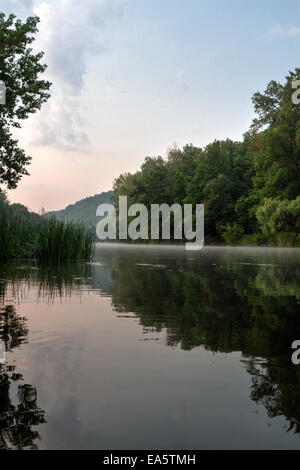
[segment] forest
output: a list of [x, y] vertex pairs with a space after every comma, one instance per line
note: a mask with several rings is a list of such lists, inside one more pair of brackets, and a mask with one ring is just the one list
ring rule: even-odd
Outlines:
[[125, 194], [128, 198], [128, 204], [141, 203], [146, 205], [167, 203], [194, 204], [205, 204], [205, 242], [245, 245], [300, 246], [300, 105], [293, 103], [294, 84], [300, 77], [300, 69], [296, 68], [294, 72], [289, 72], [283, 84], [273, 80], [268, 83], [264, 92], [256, 92], [252, 98], [255, 116], [249, 130], [244, 135], [242, 141], [216, 140], [203, 148], [188, 144], [181, 149], [174, 145], [167, 153], [166, 159], [160, 156], [151, 157], [147, 155], [138, 172], [121, 174], [114, 182], [114, 200], [118, 210], [118, 197]]

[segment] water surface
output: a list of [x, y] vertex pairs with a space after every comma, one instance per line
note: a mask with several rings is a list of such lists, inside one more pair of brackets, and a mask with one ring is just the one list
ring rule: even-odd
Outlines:
[[293, 365], [291, 343], [300, 336], [300, 249], [206, 248], [198, 252], [186, 251], [180, 247], [131, 246], [100, 244], [92, 263], [72, 263], [58, 267], [24, 261], [0, 265], [0, 337], [7, 347], [6, 364], [0, 367], [0, 448], [78, 449], [300, 449], [300, 366]]

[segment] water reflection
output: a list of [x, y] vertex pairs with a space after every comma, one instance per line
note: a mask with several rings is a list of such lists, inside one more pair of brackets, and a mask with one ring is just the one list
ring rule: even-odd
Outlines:
[[[45, 422], [44, 411], [37, 406], [37, 392], [34, 386], [22, 383], [23, 379], [23, 375], [17, 372], [16, 366], [2, 364], [0, 367], [0, 449], [38, 449], [37, 441], [40, 437], [38, 431], [31, 428]], [[4, 343], [6, 352], [10, 352], [27, 341], [28, 331], [26, 327], [26, 318], [19, 316], [16, 312], [14, 305], [7, 305], [0, 310], [0, 339]], [[17, 389], [17, 398], [13, 400], [13, 389]]]
[[247, 372], [252, 376], [252, 384], [250, 394], [252, 400], [264, 405], [270, 418], [284, 416], [289, 422], [289, 430], [300, 433], [300, 369], [291, 363], [291, 345], [294, 339], [300, 338], [300, 258], [297, 250], [269, 250], [269, 254], [253, 250], [223, 250], [217, 253], [208, 251], [203, 257], [171, 253], [164, 261], [166, 267], [161, 266], [162, 260], [161, 254], [149, 252], [129, 253], [125, 256], [110, 253], [109, 259], [113, 275], [114, 285], [112, 292], [112, 301], [117, 312], [134, 312], [139, 318], [142, 325], [154, 328], [158, 331], [165, 330], [168, 346], [180, 345], [186, 350], [202, 346], [207, 350], [226, 353], [241, 351]]
[[[0, 294], [3, 304], [10, 298], [22, 313], [22, 305], [34, 289], [35, 301], [41, 304], [52, 302], [59, 298], [80, 298], [90, 292], [110, 299], [116, 317], [129, 322], [136, 318], [143, 329], [143, 338], [155, 340], [163, 336], [166, 347], [191, 351], [197, 348], [220, 353], [241, 352], [241, 364], [252, 379], [249, 394], [253, 403], [265, 406], [269, 418], [284, 417], [289, 423], [287, 431], [300, 433], [300, 369], [291, 362], [291, 344], [296, 339], [300, 339], [300, 255], [298, 250], [258, 250], [210, 249], [197, 253], [186, 252], [180, 249], [132, 248], [115, 246], [100, 247], [93, 263], [79, 263], [62, 266], [37, 265], [29, 263], [4, 265], [0, 267]], [[39, 435], [32, 427], [45, 423], [45, 413], [37, 406], [37, 392], [33, 386], [21, 384], [22, 378], [13, 367], [6, 366], [0, 376], [0, 448], [36, 448]], [[28, 341], [28, 332], [25, 318], [17, 314], [14, 306], [6, 303], [6, 307], [0, 314], [0, 337], [4, 342], [8, 352], [20, 347]], [[18, 392], [13, 403], [11, 389], [13, 384], [18, 384]], [[93, 325], [82, 320], [82, 328], [93, 329]], [[91, 382], [95, 374], [94, 370], [90, 375]]]

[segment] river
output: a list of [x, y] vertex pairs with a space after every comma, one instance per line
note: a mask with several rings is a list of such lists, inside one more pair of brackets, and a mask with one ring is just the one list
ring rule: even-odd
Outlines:
[[6, 349], [5, 363], [0, 366], [0, 448], [25, 449], [300, 449], [300, 365], [293, 364], [291, 343], [300, 338], [300, 250], [272, 248], [205, 248], [199, 251], [185, 251], [184, 247], [98, 244], [93, 261], [54, 266], [20, 261], [0, 265], [0, 338]]

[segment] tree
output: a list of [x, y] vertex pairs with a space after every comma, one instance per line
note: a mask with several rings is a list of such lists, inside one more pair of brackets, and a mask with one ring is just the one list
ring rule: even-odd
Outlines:
[[[139, 170], [134, 174], [125, 174], [116, 179], [114, 186], [116, 204], [119, 195], [127, 195], [129, 203], [139, 202], [148, 205], [154, 203], [205, 204], [205, 230], [206, 240], [219, 242], [222, 238], [229, 243], [235, 242], [243, 235], [262, 234], [274, 239], [273, 235], [280, 232], [298, 234], [300, 229], [299, 203], [300, 187], [300, 106], [291, 99], [294, 92], [293, 83], [300, 79], [300, 68], [296, 68], [294, 72], [289, 72], [283, 84], [273, 81], [269, 82], [265, 91], [254, 93], [253, 100], [256, 116], [249, 131], [245, 133], [242, 143], [227, 139], [222, 141], [216, 140], [202, 149], [191, 144], [179, 149], [176, 145], [170, 149], [165, 160], [160, 157], [147, 157]], [[272, 230], [268, 227], [272, 220]], [[269, 200], [277, 202], [271, 204]]]
[[300, 230], [300, 195], [296, 199], [291, 201], [285, 200], [266, 198], [263, 205], [259, 206], [256, 212], [257, 218], [261, 228], [261, 231], [266, 234], [273, 234], [284, 231], [285, 232], [291, 232], [298, 234]]
[[283, 95], [283, 91], [284, 87], [279, 83], [273, 80], [268, 83], [266, 90], [263, 92], [265, 93], [257, 92], [252, 96], [252, 103], [253, 101], [255, 112], [258, 117], [254, 119], [252, 124], [252, 128], [257, 130], [262, 127], [266, 125], [273, 125], [277, 119], [282, 101]]
[[22, 176], [28, 174], [26, 167], [32, 158], [18, 147], [18, 141], [13, 138], [10, 129], [12, 127], [21, 128], [20, 121], [27, 118], [41, 108], [42, 104], [47, 101], [50, 96], [48, 92], [51, 85], [49, 81], [41, 80], [40, 76], [45, 70], [47, 66], [41, 63], [43, 52], [34, 53], [30, 45], [35, 40], [34, 36], [37, 32], [38, 17], [29, 17], [24, 23], [12, 14], [6, 18], [4, 13], [0, 13], [0, 78], [6, 85], [6, 103], [0, 106], [0, 183], [6, 184], [9, 189], [15, 188]]
[[292, 82], [300, 78], [300, 70], [299, 68], [294, 71], [289, 73], [283, 86], [273, 81], [269, 83], [264, 93], [255, 93], [252, 99], [258, 118], [253, 121], [252, 129], [257, 129], [267, 125], [267, 128], [257, 135], [260, 144], [253, 153], [253, 163], [255, 174], [253, 179], [254, 189], [259, 195], [261, 202], [266, 198], [294, 199], [300, 194], [300, 106], [293, 103], [292, 98], [293, 91]]

